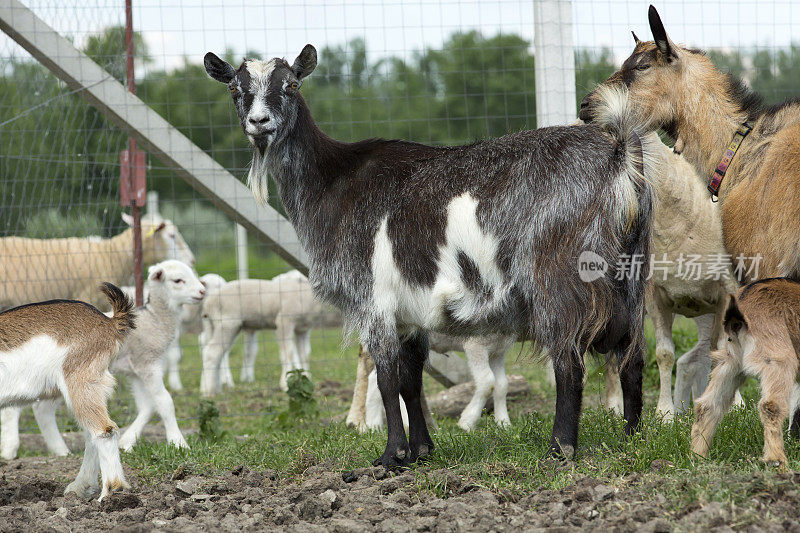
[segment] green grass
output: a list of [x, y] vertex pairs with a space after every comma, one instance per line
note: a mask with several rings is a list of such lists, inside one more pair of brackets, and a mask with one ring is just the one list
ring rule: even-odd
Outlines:
[[[521, 495], [540, 488], [561, 489], [583, 476], [617, 479], [632, 473], [650, 474], [655, 460], [670, 462], [655, 490], [671, 493], [678, 503], [711, 500], [738, 502], [752, 494], [752, 472], [765, 470], [759, 461], [764, 438], [755, 405], [758, 395], [756, 383], [748, 382], [743, 393], [748, 405], [725, 416], [706, 461], [699, 461], [690, 454], [689, 442], [692, 414], [664, 423], [654, 412], [658, 388], [658, 373], [653, 357], [652, 326], [647, 328], [649, 355], [645, 373], [645, 411], [640, 433], [625, 439], [622, 419], [598, 406], [603, 388], [602, 370], [590, 363], [576, 461], [565, 466], [544, 460], [552, 427], [555, 396], [545, 378], [542, 368], [515, 350], [508, 355], [507, 372], [525, 376], [532, 386], [530, 395], [510, 402], [511, 428], [498, 429], [490, 416], [484, 416], [476, 431], [468, 434], [457, 428], [454, 420], [440, 420], [440, 430], [434, 436], [437, 448], [429, 462], [430, 469], [449, 468], [488, 489]], [[287, 396], [277, 388], [280, 369], [273, 332], [261, 332], [256, 384], [238, 385], [215, 399], [226, 436], [214, 442], [203, 441], [193, 432], [188, 436], [191, 452], [158, 443], [141, 442], [123, 458], [146, 481], [163, 479], [180, 467], [201, 473], [245, 464], [254, 469], [274, 469], [282, 477], [293, 478], [315, 463], [325, 461], [341, 471], [367, 466], [382, 452], [386, 439], [384, 431], [360, 435], [346, 428], [339, 420], [348, 407], [356, 366], [357, 346], [343, 348], [339, 330], [322, 330], [312, 333], [312, 370], [320, 416], [312, 420], [301, 420], [287, 428], [279, 414], [288, 408]], [[184, 339], [183, 381], [187, 391], [174, 394], [177, 413], [183, 430], [197, 429], [198, 388], [201, 365], [196, 339]], [[123, 426], [135, 413], [123, 382], [112, 404], [114, 418]], [[678, 356], [691, 348], [697, 336], [692, 322], [680, 318], [675, 327]], [[426, 468], [416, 472], [419, 487], [444, 496], [449, 491], [440, 477], [430, 477]], [[800, 442], [788, 441], [789, 468], [800, 469]], [[239, 340], [230, 355], [236, 381], [243, 350]], [[441, 387], [426, 376], [426, 391], [434, 395]], [[29, 414], [23, 425], [33, 426]], [[740, 483], [722, 481], [739, 479]]]

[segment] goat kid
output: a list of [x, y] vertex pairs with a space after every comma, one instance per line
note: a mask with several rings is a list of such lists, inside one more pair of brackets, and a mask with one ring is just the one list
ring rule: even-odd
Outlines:
[[[167, 260], [150, 267], [145, 287], [148, 295], [145, 306], [137, 310], [137, 329], [126, 338], [116, 358], [111, 365], [112, 373], [127, 375], [137, 408], [137, 416], [119, 438], [119, 447], [127, 451], [133, 447], [154, 413], [158, 414], [164, 423], [167, 441], [178, 447], [189, 448], [177, 423], [172, 397], [163, 382], [163, 361], [165, 352], [175, 338], [179, 325], [183, 305], [200, 303], [205, 295], [205, 289], [190, 267], [181, 261]], [[56, 427], [55, 431], [41, 431], [49, 448], [66, 447], [56, 425], [56, 402], [39, 406], [39, 416], [44, 422], [44, 427]]]
[[764, 432], [763, 461], [785, 468], [787, 463], [782, 432], [783, 424], [789, 414], [793, 389], [798, 388], [798, 370], [800, 366], [800, 282], [785, 278], [768, 278], [750, 284], [742, 288], [736, 297], [731, 297], [726, 313], [724, 327], [727, 337], [725, 349], [713, 352], [712, 357], [715, 363], [707, 389], [695, 404], [695, 422], [692, 428], [692, 451], [703, 457], [707, 455], [716, 427], [733, 400], [734, 394], [747, 376], [758, 377], [761, 387], [761, 398], [759, 402], [759, 412]]
[[105, 282], [100, 289], [114, 309], [110, 318], [87, 303], [69, 300], [55, 300], [25, 305], [0, 313], [0, 407], [24, 405], [42, 399], [52, 400], [61, 395], [85, 432], [86, 439], [83, 463], [76, 479], [66, 487], [65, 493], [74, 492], [81, 497], [88, 497], [98, 492], [98, 472], [102, 481], [101, 500], [111, 492], [129, 487], [124, 477], [117, 445], [117, 426], [108, 416], [106, 401], [116, 383], [107, 368], [134, 327], [133, 304], [116, 286]]
[[[243, 131], [255, 148], [248, 180], [257, 200], [267, 202], [267, 174], [275, 180], [281, 201], [310, 259], [310, 280], [316, 296], [338, 307], [374, 359], [388, 426], [387, 447], [375, 463], [389, 467], [406, 466], [434, 450], [420, 403], [423, 364], [428, 353], [428, 330], [460, 336], [499, 333], [531, 338], [554, 360], [558, 384], [556, 415], [550, 450], [570, 456], [577, 444], [583, 373], [582, 355], [588, 348], [620, 354], [628, 433], [640, 419], [645, 276], [602, 276], [582, 284], [577, 263], [582, 253], [594, 253], [607, 262], [626, 256], [649, 255], [651, 188], [641, 176], [649, 165], [648, 147], [637, 134], [639, 130], [622, 91], [606, 92], [607, 112], [602, 123], [609, 135], [596, 126], [556, 127], [518, 133], [462, 146], [437, 147], [397, 140], [367, 140], [348, 144], [331, 139], [318, 128], [298, 89], [317, 64], [316, 49], [308, 44], [291, 65], [282, 59], [246, 60], [236, 69], [210, 52], [204, 57], [208, 75], [229, 87]], [[398, 402], [401, 395], [409, 411], [410, 439], [406, 438]]]

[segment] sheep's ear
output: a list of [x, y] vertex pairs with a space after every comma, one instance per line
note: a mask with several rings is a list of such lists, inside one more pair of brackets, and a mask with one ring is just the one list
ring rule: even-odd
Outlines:
[[303, 49], [300, 54], [295, 60], [291, 68], [298, 79], [301, 80], [313, 72], [317, 64], [317, 52], [314, 46], [308, 43]]
[[213, 52], [208, 52], [204, 57], [204, 67], [209, 76], [222, 83], [229, 83], [235, 77], [235, 70], [231, 65], [217, 56]]
[[129, 214], [123, 212], [121, 215], [122, 220], [129, 226], [133, 226], [133, 217]]
[[724, 328], [727, 333], [737, 335], [744, 329], [747, 328], [747, 324], [746, 320], [738, 306], [736, 297], [732, 294], [729, 295], [729, 300], [724, 320]]
[[155, 233], [160, 231], [167, 227], [165, 222], [161, 222], [154, 230], [153, 232]]
[[670, 61], [677, 58], [677, 48], [668, 36], [666, 32], [660, 17], [656, 9], [653, 5], [650, 5], [648, 15], [649, 22], [656, 46], [661, 53]]
[[151, 267], [149, 272], [148, 279], [152, 281], [161, 281], [164, 277], [164, 272], [163, 268], [155, 266], [157, 267]]

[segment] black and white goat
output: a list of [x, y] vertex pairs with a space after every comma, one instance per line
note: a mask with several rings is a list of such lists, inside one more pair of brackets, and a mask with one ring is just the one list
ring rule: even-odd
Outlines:
[[[606, 92], [605, 132], [598, 126], [556, 127], [518, 133], [462, 146], [435, 147], [397, 140], [367, 140], [349, 144], [330, 139], [317, 126], [298, 88], [317, 65], [316, 49], [308, 44], [291, 66], [284, 59], [246, 60], [236, 69], [210, 52], [204, 58], [209, 76], [228, 85], [244, 132], [255, 147], [248, 181], [258, 201], [267, 202], [267, 173], [275, 180], [281, 201], [310, 259], [310, 280], [317, 296], [342, 309], [345, 319], [373, 356], [387, 418], [388, 440], [385, 452], [374, 462], [389, 467], [408, 465], [433, 450], [420, 402], [423, 363], [428, 353], [428, 330], [458, 335], [509, 333], [530, 338], [553, 359], [558, 384], [556, 414], [551, 443], [552, 452], [570, 455], [576, 446], [583, 385], [583, 353], [590, 348], [619, 355], [628, 432], [638, 424], [641, 408], [645, 275], [614, 276], [624, 269], [613, 267], [592, 282], [581, 282], [578, 266], [581, 253], [612, 264], [622, 256], [649, 256], [652, 191], [643, 176], [648, 160], [624, 92]], [[401, 394], [409, 411], [410, 437], [407, 441], [398, 403]]]

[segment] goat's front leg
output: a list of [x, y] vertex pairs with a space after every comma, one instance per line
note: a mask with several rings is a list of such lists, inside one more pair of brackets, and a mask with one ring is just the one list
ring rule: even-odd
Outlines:
[[647, 311], [653, 322], [656, 342], [655, 357], [659, 369], [660, 383], [659, 399], [657, 405], [657, 411], [664, 420], [671, 420], [675, 411], [672, 394], [672, 371], [674, 363], [674, 354], [675, 350], [672, 335], [673, 313], [656, 293], [647, 298]]
[[781, 364], [775, 359], [770, 363], [763, 363], [763, 369], [760, 373], [761, 387], [761, 399], [759, 403], [759, 415], [764, 428], [764, 447], [762, 460], [769, 465], [775, 465], [785, 469], [787, 464], [782, 430], [784, 421], [789, 414], [790, 400], [797, 372], [797, 365], [794, 361], [794, 350], [790, 349], [788, 353], [790, 360], [793, 364], [787, 365]]
[[582, 402], [584, 368], [578, 354], [568, 354], [551, 354], [556, 384], [556, 409], [554, 423], [549, 452], [551, 456], [560, 457], [571, 459], [577, 447], [579, 420]]
[[346, 421], [347, 427], [355, 428], [360, 432], [366, 431], [366, 403], [368, 387], [368, 377], [374, 367], [371, 356], [362, 344], [359, 349], [356, 377], [351, 406]]
[[139, 377], [131, 375], [129, 381], [134, 398], [137, 410], [137, 415], [133, 422], [126, 428], [119, 440], [119, 444], [120, 448], [126, 451], [130, 451], [133, 447], [149, 421], [152, 417], [154, 412], [153, 400]]
[[691, 432], [692, 451], [702, 457], [706, 457], [716, 428], [724, 414], [728, 411], [733, 401], [735, 393], [744, 380], [740, 361], [723, 350], [712, 352], [711, 358], [718, 363], [712, 370], [708, 386], [704, 392], [696, 402], [694, 407], [695, 419]]
[[388, 469], [408, 466], [411, 461], [411, 451], [404, 429], [400, 406], [401, 381], [405, 380], [407, 371], [404, 369], [401, 377], [400, 360], [400, 345], [396, 335], [385, 334], [371, 339], [367, 344], [376, 366], [377, 381], [384, 406], [387, 422], [388, 434], [387, 443], [384, 453], [372, 463], [376, 466], [381, 465]]
[[428, 357], [429, 341], [427, 332], [417, 332], [416, 334], [405, 340], [401, 344], [399, 364], [400, 392], [405, 403], [409, 421], [409, 445], [411, 452], [411, 462], [426, 458], [434, 449], [434, 444], [427, 427], [425, 412], [422, 403], [422, 380], [425, 361]]
[[616, 362], [616, 358], [611, 358], [606, 362], [605, 375], [605, 391], [603, 401], [605, 408], [617, 414], [622, 415], [623, 411], [623, 401], [618, 363]]
[[56, 416], [56, 411], [61, 399], [53, 400], [42, 400], [33, 404], [33, 412], [41, 433], [44, 438], [47, 448], [53, 455], [62, 456], [69, 455], [70, 451], [62, 437], [57, 425]]

